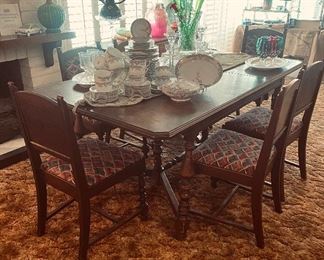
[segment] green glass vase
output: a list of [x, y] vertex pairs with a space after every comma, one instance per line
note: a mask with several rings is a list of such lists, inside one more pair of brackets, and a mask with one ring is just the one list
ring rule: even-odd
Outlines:
[[185, 21], [180, 22], [180, 27], [179, 25], [180, 33], [180, 46], [181, 50], [187, 51], [191, 51], [196, 49], [196, 33], [201, 16], [201, 11], [200, 13], [193, 14], [195, 18], [189, 23]]
[[46, 32], [51, 33], [60, 32], [60, 28], [63, 24], [65, 19], [65, 13], [62, 7], [56, 4], [51, 0], [46, 0], [46, 3], [39, 7], [37, 13], [39, 21], [43, 26], [47, 29]]

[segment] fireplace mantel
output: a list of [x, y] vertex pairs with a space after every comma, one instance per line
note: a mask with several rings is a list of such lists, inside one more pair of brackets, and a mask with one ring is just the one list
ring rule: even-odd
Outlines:
[[53, 55], [53, 49], [61, 46], [61, 41], [67, 39], [75, 38], [76, 37], [74, 32], [60, 32], [58, 33], [46, 33], [38, 34], [30, 36], [20, 36], [14, 35], [4, 36], [0, 36], [0, 48], [10, 47], [14, 45], [19, 46], [25, 46], [38, 45], [36, 44], [42, 45], [43, 49], [43, 54], [45, 62], [45, 66], [48, 67], [53, 66], [54, 62]]

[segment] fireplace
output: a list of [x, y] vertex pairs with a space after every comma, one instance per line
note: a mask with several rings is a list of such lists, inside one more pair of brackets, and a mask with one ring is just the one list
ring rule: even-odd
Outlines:
[[19, 59], [13, 61], [1, 62], [0, 65], [0, 144], [5, 142], [15, 137], [20, 134], [19, 126], [10, 95], [8, 86], [7, 81], [13, 81], [19, 89], [23, 90], [23, 83], [21, 74], [20, 63]]

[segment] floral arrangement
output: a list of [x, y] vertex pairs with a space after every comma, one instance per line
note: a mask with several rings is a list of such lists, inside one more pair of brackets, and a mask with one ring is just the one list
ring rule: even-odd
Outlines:
[[204, 1], [205, 0], [172, 0], [172, 3], [170, 7], [174, 10], [178, 18], [180, 34], [181, 48], [185, 50], [190, 50], [194, 49], [195, 36], [197, 27], [201, 16], [201, 11]]

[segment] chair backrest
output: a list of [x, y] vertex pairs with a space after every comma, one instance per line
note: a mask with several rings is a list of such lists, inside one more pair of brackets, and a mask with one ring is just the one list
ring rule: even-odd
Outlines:
[[80, 66], [80, 62], [78, 54], [80, 52], [85, 52], [90, 49], [98, 50], [97, 49], [96, 47], [87, 46], [85, 47], [80, 47], [71, 49], [64, 52], [62, 52], [61, 48], [58, 48], [58, 54], [59, 62], [62, 78], [63, 82], [64, 81], [72, 79], [75, 75], [83, 71]]
[[[279, 36], [283, 37], [284, 43], [285, 43], [287, 33], [287, 29], [285, 26], [283, 32], [267, 28], [260, 28], [250, 29], [249, 26], [245, 26], [244, 34], [242, 43], [241, 52], [246, 53], [250, 55], [257, 55], [256, 46], [257, 41], [259, 37], [264, 36]], [[279, 55], [279, 58], [283, 56], [284, 47], [282, 51]]]
[[62, 97], [58, 97], [56, 102], [46, 97], [33, 93], [25, 91], [17, 91], [17, 88], [11, 84], [10, 89], [21, 125], [26, 145], [34, 171], [39, 172], [40, 162], [40, 153], [46, 153], [52, 155], [71, 164], [74, 180], [77, 185], [81, 183], [85, 184], [86, 181], [81, 161], [81, 158], [73, 128], [71, 113]]
[[275, 146], [279, 153], [284, 149], [284, 145], [286, 141], [287, 135], [289, 133], [294, 111], [296, 104], [296, 96], [298, 88], [300, 84], [300, 79], [295, 79], [290, 82], [287, 86], [283, 88], [276, 99], [274, 107], [267, 132], [264, 141], [263, 145], [257, 165], [257, 173], [255, 176], [261, 181], [263, 181], [266, 170], [268, 161], [270, 156], [272, 147]]
[[301, 78], [300, 89], [299, 89], [296, 101], [296, 109], [294, 114], [297, 115], [305, 111], [310, 109], [312, 110], [315, 104], [316, 100], [319, 90], [324, 71], [324, 61], [317, 61], [307, 67], [303, 73]]

